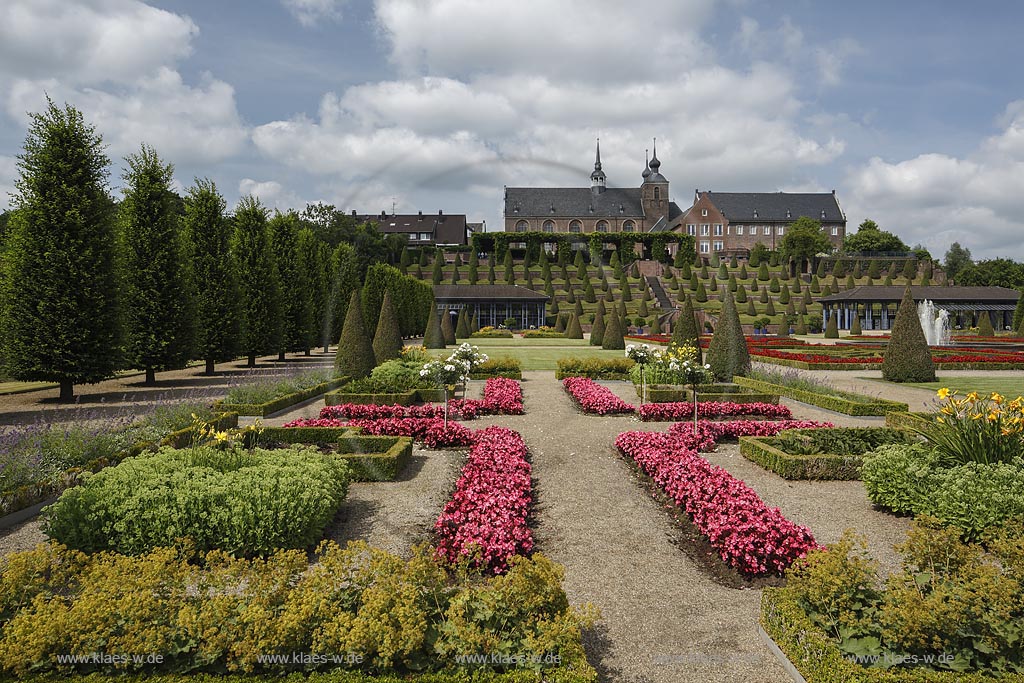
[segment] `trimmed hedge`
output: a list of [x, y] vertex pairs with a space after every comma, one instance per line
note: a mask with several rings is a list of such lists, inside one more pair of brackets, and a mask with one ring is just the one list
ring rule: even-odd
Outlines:
[[329, 392], [324, 395], [326, 405], [340, 405], [348, 403], [359, 404], [394, 405], [409, 406], [418, 400], [418, 390], [414, 390], [398, 393], [367, 394], [347, 393], [342, 390]]
[[491, 358], [477, 366], [470, 374], [471, 379], [476, 379], [505, 378], [518, 380], [522, 380], [522, 367], [520, 361], [515, 358], [505, 356]]
[[233, 404], [221, 402], [214, 403], [216, 407], [227, 412], [234, 412], [240, 415], [266, 417], [266, 416], [315, 397], [343, 385], [349, 381], [349, 377], [340, 377], [306, 390], [286, 395], [265, 403], [257, 404]]
[[869, 402], [859, 402], [836, 396], [794, 388], [745, 377], [735, 376], [733, 380], [736, 384], [763, 391], [767, 391], [815, 406], [854, 416], [882, 416], [892, 412], [905, 412], [909, 410], [908, 404], [882, 399], [873, 399]]
[[630, 380], [630, 370], [634, 364], [633, 360], [624, 357], [611, 359], [591, 358], [582, 358], [569, 357], [557, 360], [556, 379], [560, 380], [569, 377], [585, 377], [597, 380]]
[[339, 439], [338, 444], [340, 457], [348, 464], [352, 480], [365, 482], [394, 481], [411, 460], [414, 441], [408, 437], [386, 436], [371, 436], [350, 432]]
[[[760, 393], [746, 389], [734, 392], [724, 391], [714, 391], [712, 385], [704, 385], [710, 387], [706, 390], [698, 389], [698, 402], [768, 403], [779, 403], [779, 398], [778, 394]], [[681, 385], [648, 385], [647, 390], [647, 401], [653, 403], [692, 402], [693, 397], [691, 388]], [[640, 386], [635, 384], [638, 397], [640, 395]]]
[[887, 427], [899, 430], [910, 431], [929, 428], [933, 423], [934, 414], [919, 412], [889, 412], [885, 414], [885, 423]]
[[244, 445], [248, 448], [257, 447], [262, 443], [315, 444], [315, 445], [334, 444], [345, 435], [355, 428], [348, 427], [264, 427], [260, 433], [249, 432]]
[[851, 661], [844, 656], [834, 641], [815, 624], [787, 589], [767, 587], [762, 592], [760, 625], [808, 683], [847, 683], [854, 681], [861, 683], [989, 683], [993, 681], [1020, 682], [1020, 676], [1012, 674], [999, 678], [980, 673], [952, 672], [906, 668], [866, 668]]
[[862, 461], [861, 456], [819, 455], [801, 455], [789, 454], [773, 445], [774, 437], [740, 437], [740, 453], [749, 460], [772, 472], [788, 480], [858, 480], [860, 476], [859, 472]]
[[490, 330], [482, 330], [475, 332], [470, 335], [470, 338], [513, 338], [513, 333], [509, 330], [505, 329], [505, 330], [492, 329]]

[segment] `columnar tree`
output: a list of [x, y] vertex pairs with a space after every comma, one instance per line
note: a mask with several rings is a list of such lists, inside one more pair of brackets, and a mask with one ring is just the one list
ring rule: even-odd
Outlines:
[[123, 305], [126, 339], [126, 361], [130, 366], [145, 369], [145, 384], [154, 384], [156, 371], [184, 368], [193, 355], [195, 337], [194, 326], [195, 313], [192, 282], [177, 206], [177, 198], [172, 191], [173, 166], [162, 161], [153, 148], [143, 145], [140, 152], [126, 157], [124, 198], [121, 207], [121, 232], [124, 282]]
[[882, 373], [884, 379], [895, 382], [935, 382], [935, 366], [918, 315], [916, 306], [908, 286], [900, 303], [892, 329], [890, 340], [883, 354]]
[[742, 328], [732, 295], [727, 290], [724, 295], [721, 314], [710, 343], [708, 353], [708, 362], [717, 380], [721, 382], [731, 382], [734, 376], [744, 376], [750, 372], [750, 358]]
[[[347, 308], [352, 292], [358, 290], [360, 286], [360, 266], [357, 253], [349, 243], [340, 243], [332, 252], [329, 264], [329, 287], [325, 308], [326, 312], [323, 328], [331, 340], [340, 338], [343, 323], [347, 313]], [[325, 353], [329, 349], [325, 341]]]
[[50, 101], [45, 112], [31, 115], [23, 153], [18, 160], [19, 175], [12, 198], [13, 211], [3, 261], [3, 357], [8, 374], [17, 380], [58, 382], [61, 401], [72, 401], [74, 384], [94, 383], [110, 377], [121, 366], [122, 332], [113, 205], [107, 190], [108, 159], [103, 150], [102, 138], [73, 106], [59, 107]]
[[248, 367], [255, 367], [257, 356], [277, 351], [281, 344], [282, 328], [280, 290], [267, 223], [267, 211], [257, 199], [248, 196], [241, 199], [235, 213], [232, 250], [237, 260], [242, 298], [244, 303], [245, 333], [242, 350], [248, 359]]
[[329, 258], [329, 247], [316, 236], [310, 228], [303, 228], [298, 232], [297, 243], [297, 250], [300, 267], [307, 273], [309, 282], [309, 315], [303, 335], [305, 352], [309, 356], [310, 349], [325, 342], [321, 336], [329, 283], [328, 270], [325, 263]]
[[375, 354], [373, 346], [367, 333], [363, 317], [360, 292], [356, 289], [351, 294], [337, 350], [335, 361], [335, 370], [337, 375], [352, 378], [358, 378], [367, 377], [375, 365]]
[[216, 363], [232, 360], [239, 354], [243, 335], [243, 307], [234, 255], [231, 251], [231, 225], [225, 217], [226, 203], [211, 179], [197, 179], [185, 197], [184, 231], [195, 290], [196, 355], [205, 361], [205, 374], [213, 374]]
[[292, 212], [285, 214], [277, 212], [268, 223], [276, 273], [280, 291], [282, 333], [278, 348], [279, 360], [284, 360], [286, 352], [309, 351], [308, 330], [313, 313], [310, 275], [303, 260], [299, 258], [298, 239], [300, 224], [298, 215]]
[[372, 344], [373, 352], [376, 363], [380, 364], [388, 360], [399, 358], [403, 347], [403, 343], [398, 315], [391, 298], [390, 289], [385, 291]]

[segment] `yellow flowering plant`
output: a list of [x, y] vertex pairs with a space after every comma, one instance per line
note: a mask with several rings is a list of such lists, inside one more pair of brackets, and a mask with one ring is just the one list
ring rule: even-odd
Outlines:
[[916, 430], [934, 449], [943, 465], [952, 466], [973, 462], [983, 464], [1007, 463], [1024, 455], [1024, 398], [1020, 397], [1010, 400], [996, 392], [984, 397], [977, 392], [971, 392], [963, 396], [947, 388], [941, 388], [936, 395], [942, 402], [934, 424], [924, 429]]

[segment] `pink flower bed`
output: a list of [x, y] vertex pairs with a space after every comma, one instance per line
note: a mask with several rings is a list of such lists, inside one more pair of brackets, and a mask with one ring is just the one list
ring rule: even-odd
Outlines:
[[497, 414], [520, 415], [524, 413], [523, 402], [523, 394], [520, 382], [516, 380], [505, 378], [492, 378], [485, 381], [484, 396], [480, 404], [479, 414]]
[[585, 413], [603, 415], [627, 413], [635, 412], [636, 408], [617, 397], [612, 391], [588, 378], [576, 377], [570, 377], [562, 380], [565, 389]]
[[[698, 402], [698, 417], [723, 416], [746, 416], [750, 415], [767, 417], [786, 418], [792, 418], [792, 411], [784, 405], [757, 402], [751, 403], [717, 402]], [[639, 410], [641, 421], [674, 421], [693, 417], [693, 403], [681, 402], [672, 403], [653, 403], [642, 405]]]
[[615, 444], [623, 454], [631, 458], [686, 512], [727, 564], [746, 576], [759, 576], [783, 573], [793, 562], [819, 547], [809, 529], [787, 520], [778, 509], [770, 507], [745, 483], [698, 455], [698, 450], [712, 448], [718, 439], [728, 436], [775, 434], [786, 428], [803, 428], [828, 425], [804, 421], [772, 422], [741, 421], [725, 423], [703, 421], [698, 423], [696, 433], [690, 424], [673, 425], [668, 433], [628, 432], [619, 435]]
[[491, 427], [475, 432], [475, 441], [451, 499], [445, 506], [435, 525], [439, 555], [453, 563], [463, 557], [478, 554], [477, 563], [499, 574], [507, 568], [509, 559], [514, 555], [529, 553], [533, 547], [532, 533], [527, 523], [529, 508], [532, 502], [531, 467], [526, 459], [527, 449], [521, 436], [515, 431], [499, 427]]
[[366, 435], [409, 436], [431, 448], [463, 447], [473, 445], [473, 431], [451, 420], [445, 428], [443, 418], [434, 418], [393, 418], [345, 420], [334, 418], [303, 418], [287, 423], [283, 427], [358, 427]]
[[[449, 418], [471, 420], [480, 415], [505, 414], [523, 414], [523, 396], [520, 382], [505, 378], [494, 378], [486, 380], [483, 400], [469, 399], [449, 400]], [[443, 417], [444, 411], [443, 405], [421, 405], [413, 406], [361, 404], [350, 403], [323, 407], [320, 413], [321, 418], [336, 419], [340, 418], [377, 420], [390, 418], [399, 419]]]
[[[391, 405], [357, 404], [343, 404], [326, 406], [320, 410], [320, 418], [327, 419], [340, 419], [344, 418], [377, 420], [382, 419], [417, 419], [443, 417], [443, 407], [436, 405], [423, 405], [411, 406]], [[462, 419], [473, 419], [475, 414], [470, 406], [470, 416], [462, 415]], [[449, 415], [454, 415], [456, 411], [452, 410]]]

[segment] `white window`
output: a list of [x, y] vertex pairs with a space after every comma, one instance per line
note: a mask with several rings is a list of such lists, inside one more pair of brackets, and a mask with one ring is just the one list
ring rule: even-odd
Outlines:
[[700, 244], [700, 252], [703, 253], [709, 253], [710, 251], [710, 243], [706, 241], [702, 241]]
[[838, 236], [838, 226], [834, 226], [831, 228], [831, 232], [832, 236]]
[[708, 211], [705, 207], [702, 211], [701, 215], [704, 217], [708, 216]]
[[529, 221], [521, 220], [516, 223], [515, 230], [517, 232], [524, 232], [528, 231], [529, 227]]
[[722, 241], [715, 241], [713, 245], [714, 250], [717, 252], [724, 250], [724, 242]]
[[710, 234], [710, 224], [702, 224], [701, 227], [701, 236], [709, 236]]
[[688, 224], [687, 226], [687, 230], [688, 234], [692, 236], [696, 236], [696, 224]]
[[771, 235], [771, 226], [763, 226], [763, 233], [766, 237]]
[[431, 233], [419, 233], [419, 239], [423, 241], [426, 241], [431, 239]]
[[721, 224], [715, 224], [714, 227], [714, 235], [717, 236], [722, 236], [723, 234], [723, 225]]
[[548, 233], [554, 233], [554, 222], [550, 220], [546, 220], [543, 225], [543, 232]]
[[623, 223], [622, 231], [629, 233], [635, 232], [635, 224], [633, 220], [628, 220]]
[[582, 233], [582, 223], [578, 220], [572, 220], [569, 224], [569, 233]]
[[781, 236], [784, 235], [785, 230], [785, 226], [779, 226], [777, 229], [777, 235]]
[[744, 235], [744, 227], [745, 226], [739, 225], [737, 226], [736, 227], [736, 235], [740, 236]]
[[604, 233], [608, 232], [608, 222], [604, 220], [599, 220], [596, 225], [596, 231], [599, 232]]

